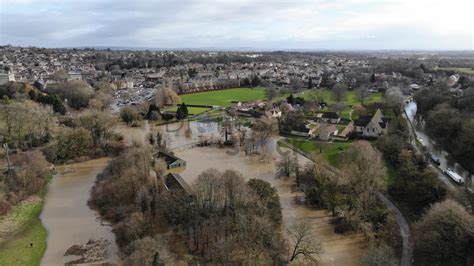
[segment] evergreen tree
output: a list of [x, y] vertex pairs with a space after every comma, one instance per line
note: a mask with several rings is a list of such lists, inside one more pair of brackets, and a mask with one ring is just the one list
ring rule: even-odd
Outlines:
[[183, 102], [181, 105], [181, 108], [185, 119], [188, 115], [188, 109], [185, 103]]
[[287, 97], [287, 102], [292, 105], [296, 104], [295, 103], [295, 99], [293, 95], [291, 93], [289, 97]]

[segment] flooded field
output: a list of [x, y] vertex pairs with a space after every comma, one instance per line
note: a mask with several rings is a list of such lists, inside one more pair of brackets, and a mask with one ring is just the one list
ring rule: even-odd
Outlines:
[[[200, 147], [178, 152], [175, 154], [187, 161], [187, 167], [181, 174], [183, 178], [191, 184], [203, 170], [214, 168], [221, 171], [228, 169], [233, 169], [242, 173], [245, 178], [258, 178], [267, 181], [277, 188], [280, 198], [282, 209], [284, 226], [287, 228], [295, 223], [303, 221], [308, 222], [312, 227], [314, 234], [323, 244], [324, 252], [321, 257], [321, 261], [323, 265], [359, 265], [360, 257], [362, 252], [363, 238], [358, 235], [339, 235], [334, 233], [334, 226], [330, 224], [330, 216], [326, 211], [318, 210], [313, 210], [301, 205], [296, 204], [294, 199], [299, 193], [292, 191], [294, 184], [293, 180], [282, 178], [275, 178], [275, 159], [273, 158], [268, 161], [259, 161], [259, 158], [255, 156], [247, 156], [242, 152], [237, 155], [229, 155], [226, 149], [222, 149], [209, 147]], [[303, 157], [299, 157], [299, 162], [303, 164], [307, 160]]]
[[103, 158], [80, 163], [70, 164], [70, 165], [58, 167], [59, 174], [55, 175], [48, 188], [48, 192], [45, 198], [45, 204], [40, 218], [48, 233], [47, 242], [47, 248], [41, 263], [43, 265], [63, 265], [67, 262], [80, 258], [73, 256], [64, 256], [67, 249], [74, 245], [82, 245], [87, 243], [91, 239], [95, 240], [104, 239], [109, 242], [108, 251], [110, 255], [109, 259], [99, 262], [118, 262], [117, 253], [118, 249], [115, 243], [115, 237], [110, 227], [102, 224], [96, 215], [96, 213], [87, 206], [90, 190], [94, 183], [97, 174], [101, 172], [108, 163], [108, 159]]
[[[314, 234], [323, 244], [324, 252], [321, 257], [322, 265], [358, 265], [364, 243], [362, 237], [358, 235], [339, 235], [334, 232], [334, 226], [330, 224], [330, 216], [326, 211], [310, 209], [304, 206], [296, 204], [294, 199], [299, 194], [293, 190], [294, 184], [292, 180], [281, 178], [275, 178], [275, 165], [278, 154], [271, 147], [276, 147], [275, 143], [278, 137], [272, 138], [270, 148], [272, 155], [262, 161], [258, 156], [247, 156], [242, 151], [233, 156], [230, 149], [223, 149], [212, 147], [205, 147], [186, 149], [187, 145], [201, 140], [219, 137], [222, 129], [215, 123], [203, 123], [195, 122], [158, 126], [146, 122], [140, 127], [133, 128], [122, 125], [116, 127], [115, 131], [124, 135], [126, 143], [130, 144], [134, 142], [144, 143], [149, 132], [162, 132], [168, 146], [176, 151], [176, 155], [187, 161], [187, 167], [181, 174], [186, 181], [192, 183], [201, 172], [209, 168], [215, 168], [219, 170], [234, 169], [243, 174], [246, 179], [259, 178], [267, 181], [277, 188], [279, 193], [282, 207], [284, 226], [287, 228], [297, 222], [304, 221], [311, 224]], [[89, 239], [105, 239], [110, 242], [109, 251], [113, 256], [106, 261], [114, 262], [118, 261], [117, 253], [118, 249], [115, 243], [115, 238], [109, 227], [101, 223], [94, 212], [87, 205], [90, 190], [94, 183], [96, 175], [102, 171], [107, 164], [107, 159], [99, 159], [82, 163], [72, 164], [59, 169], [60, 174], [55, 177], [49, 186], [49, 190], [41, 219], [48, 231], [48, 247], [42, 261], [42, 265], [60, 265], [77, 258], [63, 257], [66, 250], [73, 245], [85, 244]], [[304, 164], [307, 159], [299, 156], [299, 163]]]

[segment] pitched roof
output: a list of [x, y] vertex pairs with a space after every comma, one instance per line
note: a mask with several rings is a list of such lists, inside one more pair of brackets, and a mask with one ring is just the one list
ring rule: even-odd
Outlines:
[[[170, 174], [166, 175], [165, 182], [166, 187], [169, 189], [181, 189], [188, 194], [192, 194], [192, 190], [188, 183], [178, 174], [174, 173], [168, 173]], [[177, 185], [179, 186], [177, 187], [173, 187]]]
[[354, 121], [354, 126], [358, 126], [363, 127], [367, 126], [370, 121], [372, 117], [370, 116], [360, 116], [359, 118]]
[[321, 117], [323, 118], [334, 119], [339, 119], [339, 115], [337, 113], [333, 112], [324, 112]]

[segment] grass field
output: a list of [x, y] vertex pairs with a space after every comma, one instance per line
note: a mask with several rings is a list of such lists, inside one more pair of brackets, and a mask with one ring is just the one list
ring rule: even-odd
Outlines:
[[[195, 115], [203, 113], [211, 109], [206, 108], [196, 107], [187, 107], [188, 109], [188, 114], [191, 115]], [[170, 112], [176, 112], [178, 107], [176, 106], [175, 106], [165, 109], [165, 111]]]
[[438, 69], [447, 70], [458, 72], [461, 73], [474, 74], [474, 68], [464, 67], [442, 67]]
[[[329, 105], [335, 104], [334, 96], [332, 90], [325, 88], [316, 90], [306, 91], [296, 94], [298, 97], [302, 97], [306, 100], [308, 100], [314, 97], [314, 98], [318, 99], [322, 98]], [[353, 106], [361, 105], [361, 102], [357, 98], [355, 91], [348, 91], [346, 94], [343, 102], [345, 103], [346, 107], [341, 113], [341, 117], [348, 119], [350, 119], [350, 111]], [[364, 104], [375, 102], [383, 102], [383, 93], [379, 92], [375, 93], [370, 93], [369, 97], [365, 98]]]
[[[0, 265], [39, 265], [42, 257], [46, 249], [46, 239], [47, 233], [39, 218], [43, 205], [43, 199], [41, 198], [32, 202], [16, 206], [7, 217], [1, 218], [0, 223], [4, 222], [6, 219], [10, 219], [13, 223], [14, 226], [18, 226], [13, 235], [9, 236], [8, 240], [0, 243]], [[32, 243], [33, 247], [30, 247], [30, 243]]]
[[296, 147], [309, 154], [314, 153], [319, 153], [321, 147], [323, 157], [333, 166], [337, 166], [339, 162], [339, 158], [341, 154], [352, 146], [352, 142], [343, 142], [323, 143], [298, 139], [290, 138], [286, 138], [285, 140], [292, 145]]
[[[324, 88], [320, 89], [301, 92], [296, 96], [302, 97], [306, 100], [310, 99], [311, 97], [315, 97], [316, 99], [323, 98], [325, 102], [330, 105], [335, 103], [333, 92], [329, 89]], [[360, 105], [361, 103], [357, 98], [355, 91], [348, 91], [345, 96], [344, 103], [348, 106]], [[369, 97], [365, 99], [364, 103], [379, 102], [383, 102], [383, 93], [379, 92], [375, 93], [370, 93]]]
[[265, 98], [265, 89], [261, 88], [237, 88], [233, 89], [230, 89], [214, 91], [203, 92], [181, 95], [181, 101], [188, 105], [192, 104], [199, 105], [208, 105], [226, 107], [230, 106], [232, 101], [239, 101], [243, 102], [250, 101], [260, 100]]

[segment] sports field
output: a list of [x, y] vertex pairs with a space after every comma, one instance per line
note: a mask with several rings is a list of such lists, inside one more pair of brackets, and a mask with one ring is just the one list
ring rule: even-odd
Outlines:
[[261, 88], [234, 88], [236, 89], [231, 89], [212, 91], [194, 93], [190, 94], [180, 95], [181, 101], [188, 105], [210, 105], [214, 106], [227, 107], [231, 106], [233, 101], [239, 101], [243, 102], [259, 100], [265, 98], [265, 89]]

